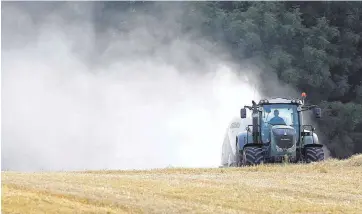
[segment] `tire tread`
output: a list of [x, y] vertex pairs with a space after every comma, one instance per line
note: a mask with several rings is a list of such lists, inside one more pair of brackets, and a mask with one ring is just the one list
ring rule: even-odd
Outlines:
[[307, 163], [315, 162], [319, 162], [324, 160], [324, 153], [323, 148], [315, 147], [309, 147], [305, 148], [305, 158]]
[[258, 147], [246, 147], [245, 150], [245, 157], [246, 155], [245, 165], [254, 165], [261, 164], [263, 160], [264, 156], [263, 155], [263, 149]]

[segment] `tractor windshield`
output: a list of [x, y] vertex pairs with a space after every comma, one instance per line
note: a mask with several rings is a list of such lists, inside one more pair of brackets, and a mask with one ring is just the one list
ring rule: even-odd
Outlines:
[[[277, 125], [285, 125], [293, 127], [296, 131], [297, 134], [299, 132], [299, 120], [298, 116], [297, 105], [293, 104], [268, 104], [263, 106], [261, 121], [262, 135], [263, 135], [262, 139], [264, 143], [267, 143], [270, 139], [270, 130], [272, 126]], [[299, 136], [297, 135], [297, 141]]]

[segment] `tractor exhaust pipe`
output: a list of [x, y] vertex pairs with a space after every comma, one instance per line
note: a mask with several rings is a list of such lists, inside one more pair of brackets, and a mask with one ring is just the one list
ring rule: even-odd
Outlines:
[[252, 107], [252, 117], [253, 133], [252, 131], [253, 139], [253, 143], [259, 143], [258, 138], [259, 134], [258, 136], [258, 129], [259, 127], [258, 120], [259, 122], [258, 117], [259, 112], [257, 106], [257, 105], [253, 100], [252, 102], [253, 106]]

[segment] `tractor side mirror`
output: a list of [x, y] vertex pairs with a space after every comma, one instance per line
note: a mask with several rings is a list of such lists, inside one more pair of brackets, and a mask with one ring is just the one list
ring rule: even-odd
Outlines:
[[240, 117], [242, 118], [246, 118], [246, 109], [244, 108], [240, 110]]
[[315, 108], [314, 111], [315, 117], [317, 118], [321, 118], [321, 108]]

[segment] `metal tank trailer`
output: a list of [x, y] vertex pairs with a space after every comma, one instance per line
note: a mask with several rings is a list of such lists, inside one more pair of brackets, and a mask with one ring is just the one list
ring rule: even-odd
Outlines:
[[[285, 161], [294, 163], [301, 162], [309, 163], [312, 162], [324, 161], [324, 156], [323, 145], [319, 143], [317, 134], [314, 132], [315, 128], [311, 125], [304, 124], [303, 111], [313, 110], [315, 118], [321, 118], [321, 109], [314, 105], [305, 105], [305, 99], [306, 95], [303, 91], [301, 99], [273, 98], [260, 100], [258, 104], [252, 101], [252, 106], [245, 106], [240, 111], [240, 116], [241, 120], [235, 120], [231, 123], [225, 136], [222, 148], [222, 167], [253, 165], [264, 163], [279, 163]], [[240, 124], [247, 118], [247, 108], [251, 111], [252, 124], [244, 127]]]

